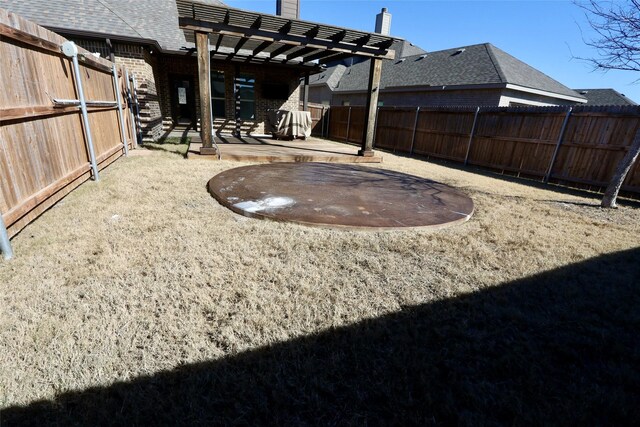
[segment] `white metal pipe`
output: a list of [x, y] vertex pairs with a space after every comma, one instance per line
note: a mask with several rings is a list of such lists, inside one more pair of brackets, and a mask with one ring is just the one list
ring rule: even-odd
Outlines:
[[[113, 101], [85, 101], [86, 107], [112, 107], [118, 105]], [[54, 106], [80, 106], [80, 101], [71, 99], [53, 99]]]
[[118, 111], [118, 115], [121, 133], [122, 133], [123, 141], [124, 152], [125, 156], [128, 156], [128, 143], [125, 130], [124, 123], [124, 119], [121, 102], [119, 82], [117, 71], [115, 63], [112, 66], [113, 77], [114, 81], [114, 90], [116, 98]]
[[80, 108], [86, 135], [93, 179], [95, 181], [99, 180], [98, 166], [97, 165], [90, 126], [87, 107], [85, 99], [81, 77], [80, 68], [78, 60], [78, 51], [75, 43], [68, 41], [62, 45], [62, 50], [64, 54], [72, 59], [76, 86], [80, 103]]
[[13, 253], [10, 240], [8, 234], [2, 215], [0, 213], [0, 250], [3, 254], [5, 260], [9, 260], [13, 257]]
[[133, 99], [130, 87], [130, 81], [128, 71], [125, 67], [125, 82], [127, 97], [127, 101], [129, 109], [131, 124], [132, 125], [133, 137], [132, 144], [134, 148], [136, 147], [137, 133], [137, 126], [134, 115], [133, 110]]
[[136, 75], [132, 75], [133, 93], [136, 109], [137, 131], [136, 146], [143, 141], [141, 140], [142, 136], [140, 116], [140, 110], [138, 97], [137, 92], [137, 84], [135, 76]]

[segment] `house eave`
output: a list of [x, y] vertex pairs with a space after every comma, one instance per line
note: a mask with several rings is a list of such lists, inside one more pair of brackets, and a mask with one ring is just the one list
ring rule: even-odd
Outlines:
[[514, 84], [506, 83], [506, 89], [515, 90], [534, 94], [553, 98], [566, 100], [578, 103], [587, 103], [587, 99], [580, 97], [561, 94], [554, 92], [550, 92], [538, 89], [531, 88], [524, 86]]
[[49, 30], [59, 34], [74, 37], [78, 37], [96, 40], [102, 40], [109, 39], [112, 41], [142, 45], [151, 46], [164, 54], [165, 51], [156, 40], [152, 39], [143, 38], [126, 36], [104, 33], [60, 27], [48, 26], [44, 26]]

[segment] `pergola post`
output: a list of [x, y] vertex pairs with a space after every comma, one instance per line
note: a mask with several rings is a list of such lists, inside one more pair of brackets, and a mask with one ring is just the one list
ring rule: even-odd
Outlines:
[[306, 72], [304, 76], [303, 98], [303, 111], [308, 111], [309, 90], [309, 72]]
[[370, 67], [366, 106], [365, 111], [366, 116], [365, 119], [362, 143], [362, 147], [358, 152], [358, 156], [371, 157], [374, 155], [373, 150], [373, 145], [376, 122], [376, 113], [378, 101], [382, 64], [382, 60], [377, 58], [372, 58]]
[[201, 128], [200, 133], [202, 145], [200, 150], [200, 154], [205, 155], [217, 155], [217, 150], [213, 147], [212, 130], [211, 99], [210, 92], [210, 66], [209, 43], [209, 33], [196, 31], [196, 43], [198, 63], [199, 92], [200, 98], [200, 120]]

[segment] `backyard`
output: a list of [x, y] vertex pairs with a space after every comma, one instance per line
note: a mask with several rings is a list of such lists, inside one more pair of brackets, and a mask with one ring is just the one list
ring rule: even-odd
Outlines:
[[384, 153], [384, 163], [375, 166], [425, 177], [454, 186], [474, 198], [475, 213], [469, 222], [444, 229], [377, 232], [335, 230], [244, 218], [219, 205], [208, 193], [205, 183], [217, 173], [246, 163], [185, 159], [175, 152], [185, 147], [162, 144], [119, 160], [102, 172], [100, 182], [86, 182], [12, 239], [15, 259], [0, 264], [0, 424], [269, 424], [513, 424], [629, 424], [640, 418], [640, 343], [637, 336], [640, 325], [640, 207], [627, 204], [616, 210], [601, 210], [598, 198], [460, 168]]

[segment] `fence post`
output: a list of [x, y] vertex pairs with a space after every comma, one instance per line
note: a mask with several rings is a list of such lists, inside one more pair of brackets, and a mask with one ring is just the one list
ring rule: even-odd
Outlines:
[[556, 146], [546, 174], [545, 174], [543, 182], [547, 184], [550, 178], [552, 171], [554, 165], [558, 155], [560, 147], [562, 143], [567, 124], [569, 120], [570, 116], [572, 112], [572, 107], [569, 107], [563, 122]]
[[115, 63], [112, 65], [112, 69], [114, 81], [114, 89], [117, 103], [118, 111], [118, 118], [123, 139], [124, 152], [125, 156], [128, 156], [128, 143], [125, 130], [124, 123], [124, 119], [122, 111], [119, 80]]
[[348, 144], [349, 140], [350, 122], [351, 116], [351, 108], [353, 107], [349, 107], [348, 114], [347, 129], [345, 142], [346, 141]]
[[325, 108], [326, 107], [322, 106], [321, 115], [321, 122], [322, 120], [321, 127], [321, 137], [324, 137], [325, 118]]
[[137, 131], [136, 146], [142, 142], [142, 136], [140, 116], [140, 109], [138, 97], [137, 92], [137, 82], [135, 76], [133, 73], [131, 77], [132, 79], [133, 95], [135, 104], [136, 116], [136, 125]]
[[8, 234], [3, 218], [0, 212], [0, 250], [3, 254], [5, 260], [9, 260], [13, 257], [13, 253], [10, 240]]
[[133, 109], [133, 99], [130, 87], [130, 81], [128, 71], [125, 67], [125, 85], [126, 89], [127, 101], [132, 129], [133, 140], [132, 138], [133, 145], [134, 149], [136, 147], [137, 139], [136, 137], [137, 133], [137, 128], [134, 114]]
[[89, 158], [91, 164], [92, 176], [94, 181], [99, 181], [99, 176], [95, 154], [90, 126], [89, 122], [88, 113], [81, 77], [80, 68], [78, 60], [78, 49], [74, 42], [68, 41], [61, 45], [61, 49], [64, 55], [72, 60], [75, 84], [79, 99], [82, 119], [86, 135]]
[[464, 165], [466, 166], [467, 165], [473, 138], [475, 133], [475, 130], [480, 109], [480, 107], [477, 107], [474, 115], [474, 119], [471, 131], [470, 133], [468, 145], [464, 161]]
[[326, 136], [327, 138], [331, 138], [330, 128], [331, 122], [331, 108], [330, 105], [327, 111], [327, 117]]
[[412, 155], [413, 154], [414, 146], [416, 135], [417, 126], [420, 110], [420, 109], [419, 105], [416, 109], [415, 119], [414, 121], [414, 125], [410, 150], [410, 155]]

